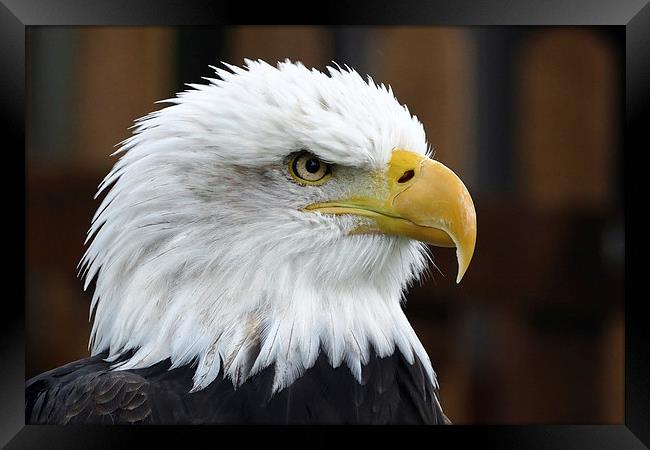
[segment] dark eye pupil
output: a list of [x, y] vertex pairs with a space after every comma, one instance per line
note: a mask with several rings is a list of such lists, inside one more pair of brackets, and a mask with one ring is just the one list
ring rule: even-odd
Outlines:
[[320, 168], [320, 162], [319, 160], [315, 158], [310, 158], [312, 159], [307, 160], [305, 164], [305, 169], [310, 173], [317, 173]]

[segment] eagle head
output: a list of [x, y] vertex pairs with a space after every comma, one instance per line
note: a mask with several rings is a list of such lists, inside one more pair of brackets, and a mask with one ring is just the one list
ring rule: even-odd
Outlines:
[[472, 258], [476, 234], [475, 212], [468, 190], [452, 171], [431, 158], [422, 123], [395, 99], [391, 89], [360, 77], [354, 70], [328, 67], [328, 74], [286, 60], [274, 67], [263, 62], [246, 60], [245, 67], [214, 68], [219, 78], [197, 85], [165, 102], [172, 104], [137, 121], [133, 135], [121, 144], [118, 161], [100, 185], [98, 194], [108, 191], [95, 215], [86, 241], [91, 241], [81, 262], [86, 284], [96, 280], [91, 308], [94, 318], [90, 344], [93, 355], [108, 350], [112, 359], [131, 351], [132, 355], [116, 369], [143, 368], [170, 357], [173, 367], [195, 363], [194, 390], [203, 389], [221, 374], [237, 385], [264, 368], [273, 365], [275, 391], [289, 385], [324, 352], [334, 368], [344, 363], [358, 380], [371, 349], [382, 357], [399, 349], [409, 362], [419, 357], [435, 385], [435, 376], [428, 357], [403, 312], [401, 303], [406, 287], [426, 269], [428, 258], [426, 243], [457, 248], [459, 282]]

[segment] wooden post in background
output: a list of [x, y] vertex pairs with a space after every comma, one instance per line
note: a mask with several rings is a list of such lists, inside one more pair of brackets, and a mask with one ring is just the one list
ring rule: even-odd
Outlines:
[[116, 150], [114, 146], [132, 134], [129, 128], [134, 120], [152, 111], [166, 106], [153, 103], [173, 96], [174, 75], [175, 31], [171, 27], [84, 27], [79, 30], [78, 84], [76, 116], [80, 119], [79, 126], [75, 127], [75, 163], [103, 171], [111, 167], [116, 160], [108, 156]]
[[531, 36], [529, 41], [521, 48], [519, 69], [518, 98], [519, 125], [518, 138], [521, 188], [525, 199], [535, 208], [563, 208], [576, 205], [587, 205], [591, 208], [601, 209], [607, 206], [611, 198], [613, 175], [612, 165], [617, 163], [613, 148], [616, 143], [614, 126], [617, 122], [618, 104], [614, 101], [615, 71], [612, 51], [602, 37], [588, 30], [570, 28], [545, 30]]

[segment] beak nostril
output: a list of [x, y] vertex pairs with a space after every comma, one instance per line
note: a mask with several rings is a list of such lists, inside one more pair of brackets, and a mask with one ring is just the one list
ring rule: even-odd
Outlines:
[[406, 170], [398, 180], [398, 183], [403, 183], [408, 181], [414, 177], [414, 170]]

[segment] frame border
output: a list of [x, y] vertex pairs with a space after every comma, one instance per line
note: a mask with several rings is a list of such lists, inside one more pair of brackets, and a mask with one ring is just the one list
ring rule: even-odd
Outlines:
[[[650, 0], [557, 0], [481, 1], [462, 0], [444, 3], [440, 0], [419, 3], [415, 0], [343, 1], [335, 5], [323, 2], [310, 9], [298, 10], [295, 5], [264, 4], [254, 6], [247, 2], [197, 0], [181, 2], [170, 0], [92, 0], [1, 0], [0, 17], [0, 116], [5, 127], [3, 138], [18, 159], [16, 170], [10, 171], [25, 184], [25, 35], [27, 26], [40, 25], [72, 26], [77, 25], [200, 25], [249, 24], [386, 25], [489, 26], [536, 25], [624, 25], [626, 39], [625, 84], [625, 124], [623, 181], [625, 221], [625, 321], [626, 347], [625, 370], [625, 425], [464, 426], [420, 428], [416, 431], [433, 434], [429, 438], [459, 446], [472, 443], [503, 448], [541, 448], [638, 449], [650, 444], [650, 341], [641, 298], [632, 296], [631, 260], [643, 254], [632, 245], [631, 208], [634, 203], [629, 195], [638, 188], [631, 182], [633, 174], [632, 150], [648, 150], [647, 130], [650, 121]], [[0, 377], [0, 444], [12, 449], [46, 447], [51, 448], [108, 448], [140, 442], [150, 445], [155, 441], [186, 446], [189, 441], [221, 437], [231, 431], [241, 438], [243, 430], [247, 440], [253, 437], [253, 427], [244, 426], [232, 427], [156, 427], [40, 426], [24, 424], [24, 303], [7, 301], [18, 304], [15, 310], [4, 314], [0, 355], [3, 367]], [[23, 251], [12, 271], [24, 271], [25, 215], [24, 188], [17, 209], [23, 221], [9, 221], [15, 236], [22, 237]], [[314, 436], [315, 427], [278, 428], [263, 427], [264, 439], [286, 437], [288, 431]], [[4, 192], [16, 192], [3, 176]], [[372, 427], [373, 434], [385, 434], [384, 428]], [[24, 298], [24, 281], [17, 290]]]

